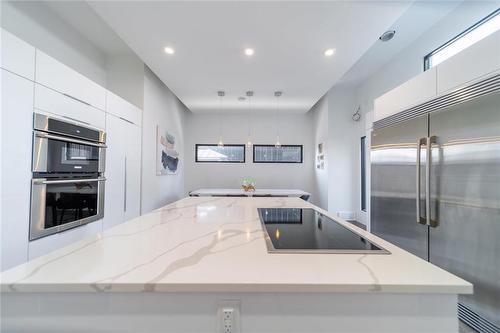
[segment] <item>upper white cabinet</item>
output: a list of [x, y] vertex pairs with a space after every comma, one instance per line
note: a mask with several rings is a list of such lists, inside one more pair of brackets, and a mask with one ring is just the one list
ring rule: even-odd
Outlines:
[[0, 218], [1, 237], [0, 242], [1, 263], [0, 270], [4, 270], [25, 262], [27, 258], [28, 250], [29, 224], [31, 180], [32, 126], [33, 118], [33, 82], [10, 72], [2, 69], [1, 74], [1, 123], [1, 169], [2, 175], [0, 200], [2, 208]]
[[454, 89], [471, 83], [489, 75], [500, 72], [500, 30], [469, 47], [438, 65], [424, 72], [403, 84], [381, 96], [374, 101], [374, 121], [380, 120], [416, 105], [420, 104], [440, 95], [445, 94]]
[[142, 117], [142, 111], [137, 107], [122, 98], [111, 92], [107, 90], [106, 95], [106, 112], [110, 113], [117, 117], [135, 124], [141, 127]]
[[77, 101], [72, 98], [53, 90], [39, 84], [35, 84], [35, 94], [34, 107], [39, 110], [59, 115], [70, 120], [75, 121], [101, 129], [105, 129], [105, 112], [86, 104]]
[[26, 78], [30, 80], [34, 80], [35, 74], [35, 48], [29, 44], [3, 29], [1, 29], [1, 67]]
[[500, 70], [500, 31], [498, 31], [452, 57], [437, 66], [437, 92], [440, 94], [486, 75], [495, 71]]
[[436, 96], [436, 68], [431, 68], [394, 89], [374, 100], [374, 122], [397, 113], [410, 107], [418, 104]]
[[104, 227], [106, 229], [140, 215], [141, 167], [141, 127], [108, 113], [106, 116], [107, 150], [106, 155], [106, 168], [105, 175], [106, 179]]
[[51, 57], [36, 49], [36, 60], [35, 81], [68, 96], [82, 103], [91, 105], [105, 111], [106, 90], [102, 87], [81, 74]]

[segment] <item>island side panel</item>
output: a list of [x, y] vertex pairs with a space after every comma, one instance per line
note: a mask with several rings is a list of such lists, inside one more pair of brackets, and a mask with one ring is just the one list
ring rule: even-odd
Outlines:
[[324, 293], [320, 294], [258, 293], [248, 294], [145, 293], [2, 293], [1, 332], [87, 332], [94, 331], [117, 332], [217, 332], [217, 311], [221, 300], [239, 300], [241, 312], [241, 333], [292, 332], [296, 333], [327, 332], [359, 332], [450, 333], [458, 333], [457, 308], [457, 295], [449, 294], [342, 294]]

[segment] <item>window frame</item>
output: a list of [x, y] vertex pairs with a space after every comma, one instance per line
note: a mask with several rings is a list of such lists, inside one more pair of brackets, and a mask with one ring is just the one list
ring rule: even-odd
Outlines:
[[201, 146], [214, 146], [218, 147], [218, 144], [195, 144], [195, 163], [237, 163], [241, 164], [242, 163], [246, 163], [246, 145], [244, 144], [225, 144], [222, 146], [227, 147], [243, 147], [243, 161], [207, 161], [199, 160], [198, 155], [198, 147]]
[[256, 161], [256, 156], [255, 151], [256, 147], [275, 147], [275, 144], [254, 144], [252, 148], [252, 153], [253, 163], [275, 164], [301, 164], [303, 163], [304, 153], [303, 145], [281, 145], [282, 149], [284, 147], [300, 147], [301, 156], [300, 157], [300, 162], [288, 161]]
[[497, 15], [500, 15], [500, 9], [497, 9], [482, 19], [471, 26], [443, 44], [426, 55], [424, 57], [424, 72], [432, 68], [430, 65], [430, 59], [432, 56], [448, 46], [469, 33]]

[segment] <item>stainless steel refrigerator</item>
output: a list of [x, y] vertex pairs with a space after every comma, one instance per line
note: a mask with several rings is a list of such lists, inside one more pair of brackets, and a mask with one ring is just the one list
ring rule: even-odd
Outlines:
[[458, 314], [461, 319], [480, 332], [500, 332], [500, 74], [374, 123], [371, 152], [371, 232], [414, 254], [474, 284], [474, 295], [459, 296]]

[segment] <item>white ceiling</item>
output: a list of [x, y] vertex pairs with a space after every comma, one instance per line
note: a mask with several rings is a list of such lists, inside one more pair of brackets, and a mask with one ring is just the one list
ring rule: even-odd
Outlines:
[[[276, 90], [283, 90], [283, 95], [280, 100], [281, 110], [292, 112], [307, 112], [373, 44], [381, 33], [393, 24], [412, 3], [408, 1], [387, 1], [283, 2], [261, 2], [257, 1], [239, 2], [183, 2], [97, 1], [88, 3], [183, 102], [192, 112], [206, 112], [217, 111], [219, 104], [217, 90], [226, 90], [223, 108], [232, 112], [246, 109], [248, 104], [237, 100], [246, 90], [255, 90], [255, 95], [252, 101], [254, 110], [266, 111], [275, 109], [276, 100], [272, 93]], [[242, 52], [245, 47], [255, 48], [255, 55], [248, 59]], [[336, 48], [336, 54], [329, 59], [322, 54], [326, 48]], [[175, 55], [167, 56], [162, 50], [167, 44], [175, 49]]]

